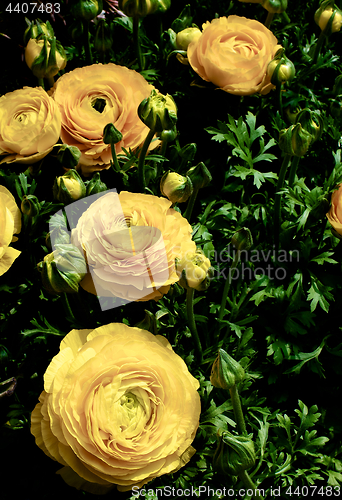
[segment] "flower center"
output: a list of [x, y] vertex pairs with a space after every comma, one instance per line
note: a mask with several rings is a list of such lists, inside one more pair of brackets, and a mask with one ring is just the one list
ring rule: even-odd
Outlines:
[[103, 112], [105, 108], [107, 103], [105, 99], [101, 98], [94, 98], [91, 102], [92, 107], [97, 111], [100, 113], [102, 113]]

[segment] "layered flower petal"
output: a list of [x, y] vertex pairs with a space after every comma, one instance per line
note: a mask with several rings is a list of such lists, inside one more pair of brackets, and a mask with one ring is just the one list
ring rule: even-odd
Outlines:
[[[138, 107], [142, 100], [149, 96], [153, 88], [140, 74], [125, 67], [111, 63], [107, 64], [96, 64], [76, 69], [64, 75], [58, 79], [52, 91], [53, 97], [61, 112], [62, 120], [61, 140], [66, 144], [78, 147], [82, 153], [79, 165], [83, 174], [88, 175], [94, 171], [109, 167], [112, 156], [110, 145], [103, 142], [103, 129], [108, 123], [112, 123], [123, 135], [122, 140], [115, 145], [117, 154], [122, 152], [122, 148], [134, 150], [144, 142], [149, 130], [140, 120], [137, 113]], [[152, 147], [156, 147], [160, 141], [154, 141]]]
[[21, 252], [9, 246], [13, 242], [17, 240], [17, 237], [13, 234], [18, 234], [21, 229], [21, 213], [12, 194], [5, 187], [0, 185], [0, 276], [2, 276], [12, 265], [15, 259], [19, 256]]
[[61, 128], [61, 117], [57, 106], [53, 99], [40, 87], [35, 88], [26, 87], [6, 94], [0, 97], [0, 154], [4, 156], [0, 163], [17, 163], [32, 164], [38, 162], [48, 154], [59, 139]]
[[169, 289], [170, 285], [178, 281], [179, 277], [175, 270], [175, 260], [182, 252], [185, 241], [194, 252], [196, 247], [191, 238], [192, 228], [182, 215], [172, 208], [169, 200], [150, 195], [125, 192], [109, 192], [90, 205], [80, 218], [76, 227], [72, 232], [72, 243], [84, 251], [90, 272], [80, 284], [84, 289], [101, 297], [117, 297], [129, 301], [160, 299]]
[[94, 493], [102, 493], [116, 485], [123, 491], [130, 489], [133, 485], [142, 486], [155, 477], [175, 471], [186, 463], [195, 451], [190, 447], [199, 424], [200, 402], [197, 391], [199, 384], [189, 372], [183, 360], [175, 354], [167, 340], [146, 331], [120, 324], [110, 324], [89, 332], [73, 330], [62, 341], [59, 354], [51, 361], [45, 376], [45, 388], [31, 417], [31, 432], [35, 436], [37, 445], [49, 456], [65, 466], [60, 473], [67, 483]]
[[270, 85], [270, 81], [266, 73], [268, 64], [280, 47], [271, 31], [258, 21], [232, 15], [228, 17], [222, 17], [203, 24], [202, 35], [188, 46], [187, 55], [190, 64], [196, 73], [204, 80], [212, 83], [226, 92], [238, 95], [250, 95], [259, 92], [265, 94], [275, 87]]

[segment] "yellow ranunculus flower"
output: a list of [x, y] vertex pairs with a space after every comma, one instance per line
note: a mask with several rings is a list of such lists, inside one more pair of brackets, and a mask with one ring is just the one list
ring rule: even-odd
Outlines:
[[342, 237], [342, 183], [337, 188], [333, 193], [331, 199], [331, 206], [326, 216], [329, 222], [336, 232]]
[[202, 35], [196, 40], [190, 43], [187, 50], [187, 58], [194, 71], [204, 80], [212, 83], [226, 92], [238, 95], [251, 95], [257, 93], [265, 94], [275, 87], [271, 84], [270, 79], [267, 75], [267, 66], [281, 46], [277, 44], [277, 40], [271, 31], [258, 21], [237, 16], [231, 16], [214, 19], [203, 24]]
[[12, 235], [20, 233], [21, 227], [21, 214], [13, 196], [5, 187], [0, 185], [0, 277], [10, 268], [14, 261], [20, 254], [21, 252], [9, 246], [11, 242], [15, 242], [18, 238]]
[[61, 117], [57, 106], [53, 99], [40, 87], [35, 88], [25, 87], [3, 95], [0, 99], [0, 155], [6, 155], [0, 162], [1, 163], [15, 163], [32, 164], [38, 162], [50, 152], [59, 139], [61, 128]]
[[[84, 175], [89, 175], [94, 171], [110, 168], [110, 160], [112, 159], [111, 146], [103, 142], [103, 130], [108, 123], [112, 123], [122, 134], [122, 139], [115, 146], [117, 154], [121, 153], [123, 148], [135, 150], [143, 143], [149, 131], [148, 127], [140, 121], [137, 111], [138, 107], [142, 100], [149, 96], [153, 87], [137, 72], [121, 66], [111, 63], [107, 64], [96, 64], [76, 69], [60, 77], [53, 88], [53, 97], [61, 112], [62, 122], [61, 139], [65, 144], [78, 147], [81, 152], [79, 166]], [[153, 141], [151, 149], [158, 145], [160, 141]]]
[[181, 258], [176, 258], [176, 271], [180, 279], [180, 284], [185, 288], [193, 288], [198, 291], [202, 291], [208, 288], [210, 283], [210, 279], [212, 276], [212, 269], [210, 260], [205, 256], [201, 249], [197, 249], [195, 252], [188, 248], [186, 244], [183, 244], [184, 252]]
[[53, 358], [44, 375], [44, 389], [31, 416], [31, 431], [36, 439], [36, 443], [48, 456], [65, 466], [58, 472], [69, 485], [95, 493], [104, 493], [116, 485], [120, 491], [128, 491], [134, 486], [140, 487], [154, 478], [176, 471], [189, 461], [195, 451], [191, 445], [198, 427], [200, 412], [199, 383], [189, 372], [185, 363], [173, 350], [168, 341], [164, 337], [120, 323], [114, 323], [92, 330], [73, 330], [61, 341], [59, 353]]

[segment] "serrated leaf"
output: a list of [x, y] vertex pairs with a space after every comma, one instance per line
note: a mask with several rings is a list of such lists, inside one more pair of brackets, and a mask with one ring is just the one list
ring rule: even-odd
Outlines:
[[316, 257], [311, 259], [311, 262], [316, 262], [320, 265], [324, 264], [326, 262], [335, 264], [339, 263], [335, 260], [330, 258], [333, 254], [334, 256], [334, 252], [330, 252], [328, 251], [322, 253]]

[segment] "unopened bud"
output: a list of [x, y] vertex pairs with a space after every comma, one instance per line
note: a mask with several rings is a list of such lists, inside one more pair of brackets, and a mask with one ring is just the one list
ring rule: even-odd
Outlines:
[[110, 29], [107, 23], [102, 19], [100, 19], [96, 32], [95, 36], [94, 45], [96, 51], [104, 53], [110, 50], [111, 46], [112, 48], [113, 41]]
[[59, 149], [57, 153], [57, 159], [60, 164], [65, 168], [70, 169], [74, 169], [77, 165], [81, 157], [81, 153], [79, 149], [75, 146], [69, 146], [65, 144], [64, 143]]
[[236, 232], [233, 236], [231, 241], [234, 246], [236, 250], [241, 251], [246, 250], [246, 251], [250, 249], [253, 244], [253, 240], [251, 232], [248, 228], [244, 227]]
[[91, 180], [86, 183], [86, 196], [88, 196], [99, 193], [105, 191], [109, 190], [108, 189], [105, 183], [102, 182], [100, 176], [100, 172], [96, 172]]
[[195, 27], [188, 27], [190, 28], [186, 28], [178, 33], [177, 32], [176, 41], [176, 45], [177, 49], [186, 51], [190, 43], [199, 39], [202, 34], [201, 30], [199, 28]]
[[138, 107], [138, 114], [140, 119], [146, 126], [152, 130], [154, 130], [159, 137], [168, 141], [173, 140], [177, 135], [176, 125], [177, 119], [177, 107], [172, 97], [168, 94], [164, 95], [158, 92], [154, 89], [149, 97], [143, 100]]
[[314, 17], [315, 23], [319, 26], [326, 36], [328, 36], [332, 33], [340, 31], [342, 24], [342, 13], [340, 9], [335, 5], [334, 0], [324, 0], [320, 5], [320, 6], [315, 13]]
[[79, 18], [85, 21], [90, 21], [100, 14], [102, 12], [103, 4], [102, 0], [79, 0], [74, 2], [71, 8], [71, 12], [74, 17]]
[[40, 205], [39, 201], [37, 197], [33, 195], [26, 195], [22, 197], [21, 208], [21, 212], [31, 218], [32, 218], [38, 215], [40, 210]]
[[274, 59], [270, 62], [267, 68], [267, 74], [271, 79], [271, 83], [276, 86], [292, 80], [295, 75], [295, 68], [293, 63], [285, 56], [284, 49], [279, 49], [275, 55]]
[[175, 265], [177, 274], [180, 278], [179, 283], [183, 288], [187, 289], [192, 288], [198, 291], [204, 291], [210, 286], [210, 280], [213, 276], [213, 270], [210, 261], [199, 248], [194, 252], [184, 252], [181, 258], [175, 258]]
[[122, 133], [118, 130], [116, 128], [113, 123], [110, 123], [105, 126], [103, 133], [103, 142], [106, 144], [116, 144], [121, 141], [123, 137]]
[[66, 205], [86, 196], [86, 188], [83, 181], [75, 169], [71, 169], [65, 174], [55, 179], [53, 189], [53, 195], [56, 200]]
[[225, 430], [220, 437], [218, 445], [213, 458], [213, 464], [215, 469], [221, 473], [235, 476], [243, 471], [251, 468], [255, 463], [256, 458], [253, 440], [248, 436], [236, 436]]
[[242, 366], [231, 357], [227, 352], [219, 348], [218, 355], [213, 364], [210, 377], [210, 382], [214, 387], [223, 389], [228, 390], [243, 380], [245, 376], [245, 372]]
[[189, 169], [186, 174], [191, 179], [193, 186], [194, 189], [200, 189], [205, 187], [211, 182], [212, 178], [212, 177], [208, 169], [203, 162], [202, 162], [197, 165]]
[[185, 177], [177, 173], [173, 172], [166, 172], [163, 176], [160, 183], [160, 190], [163, 196], [165, 196], [173, 203], [181, 203], [186, 202], [191, 195], [193, 191], [192, 183], [189, 177]]

